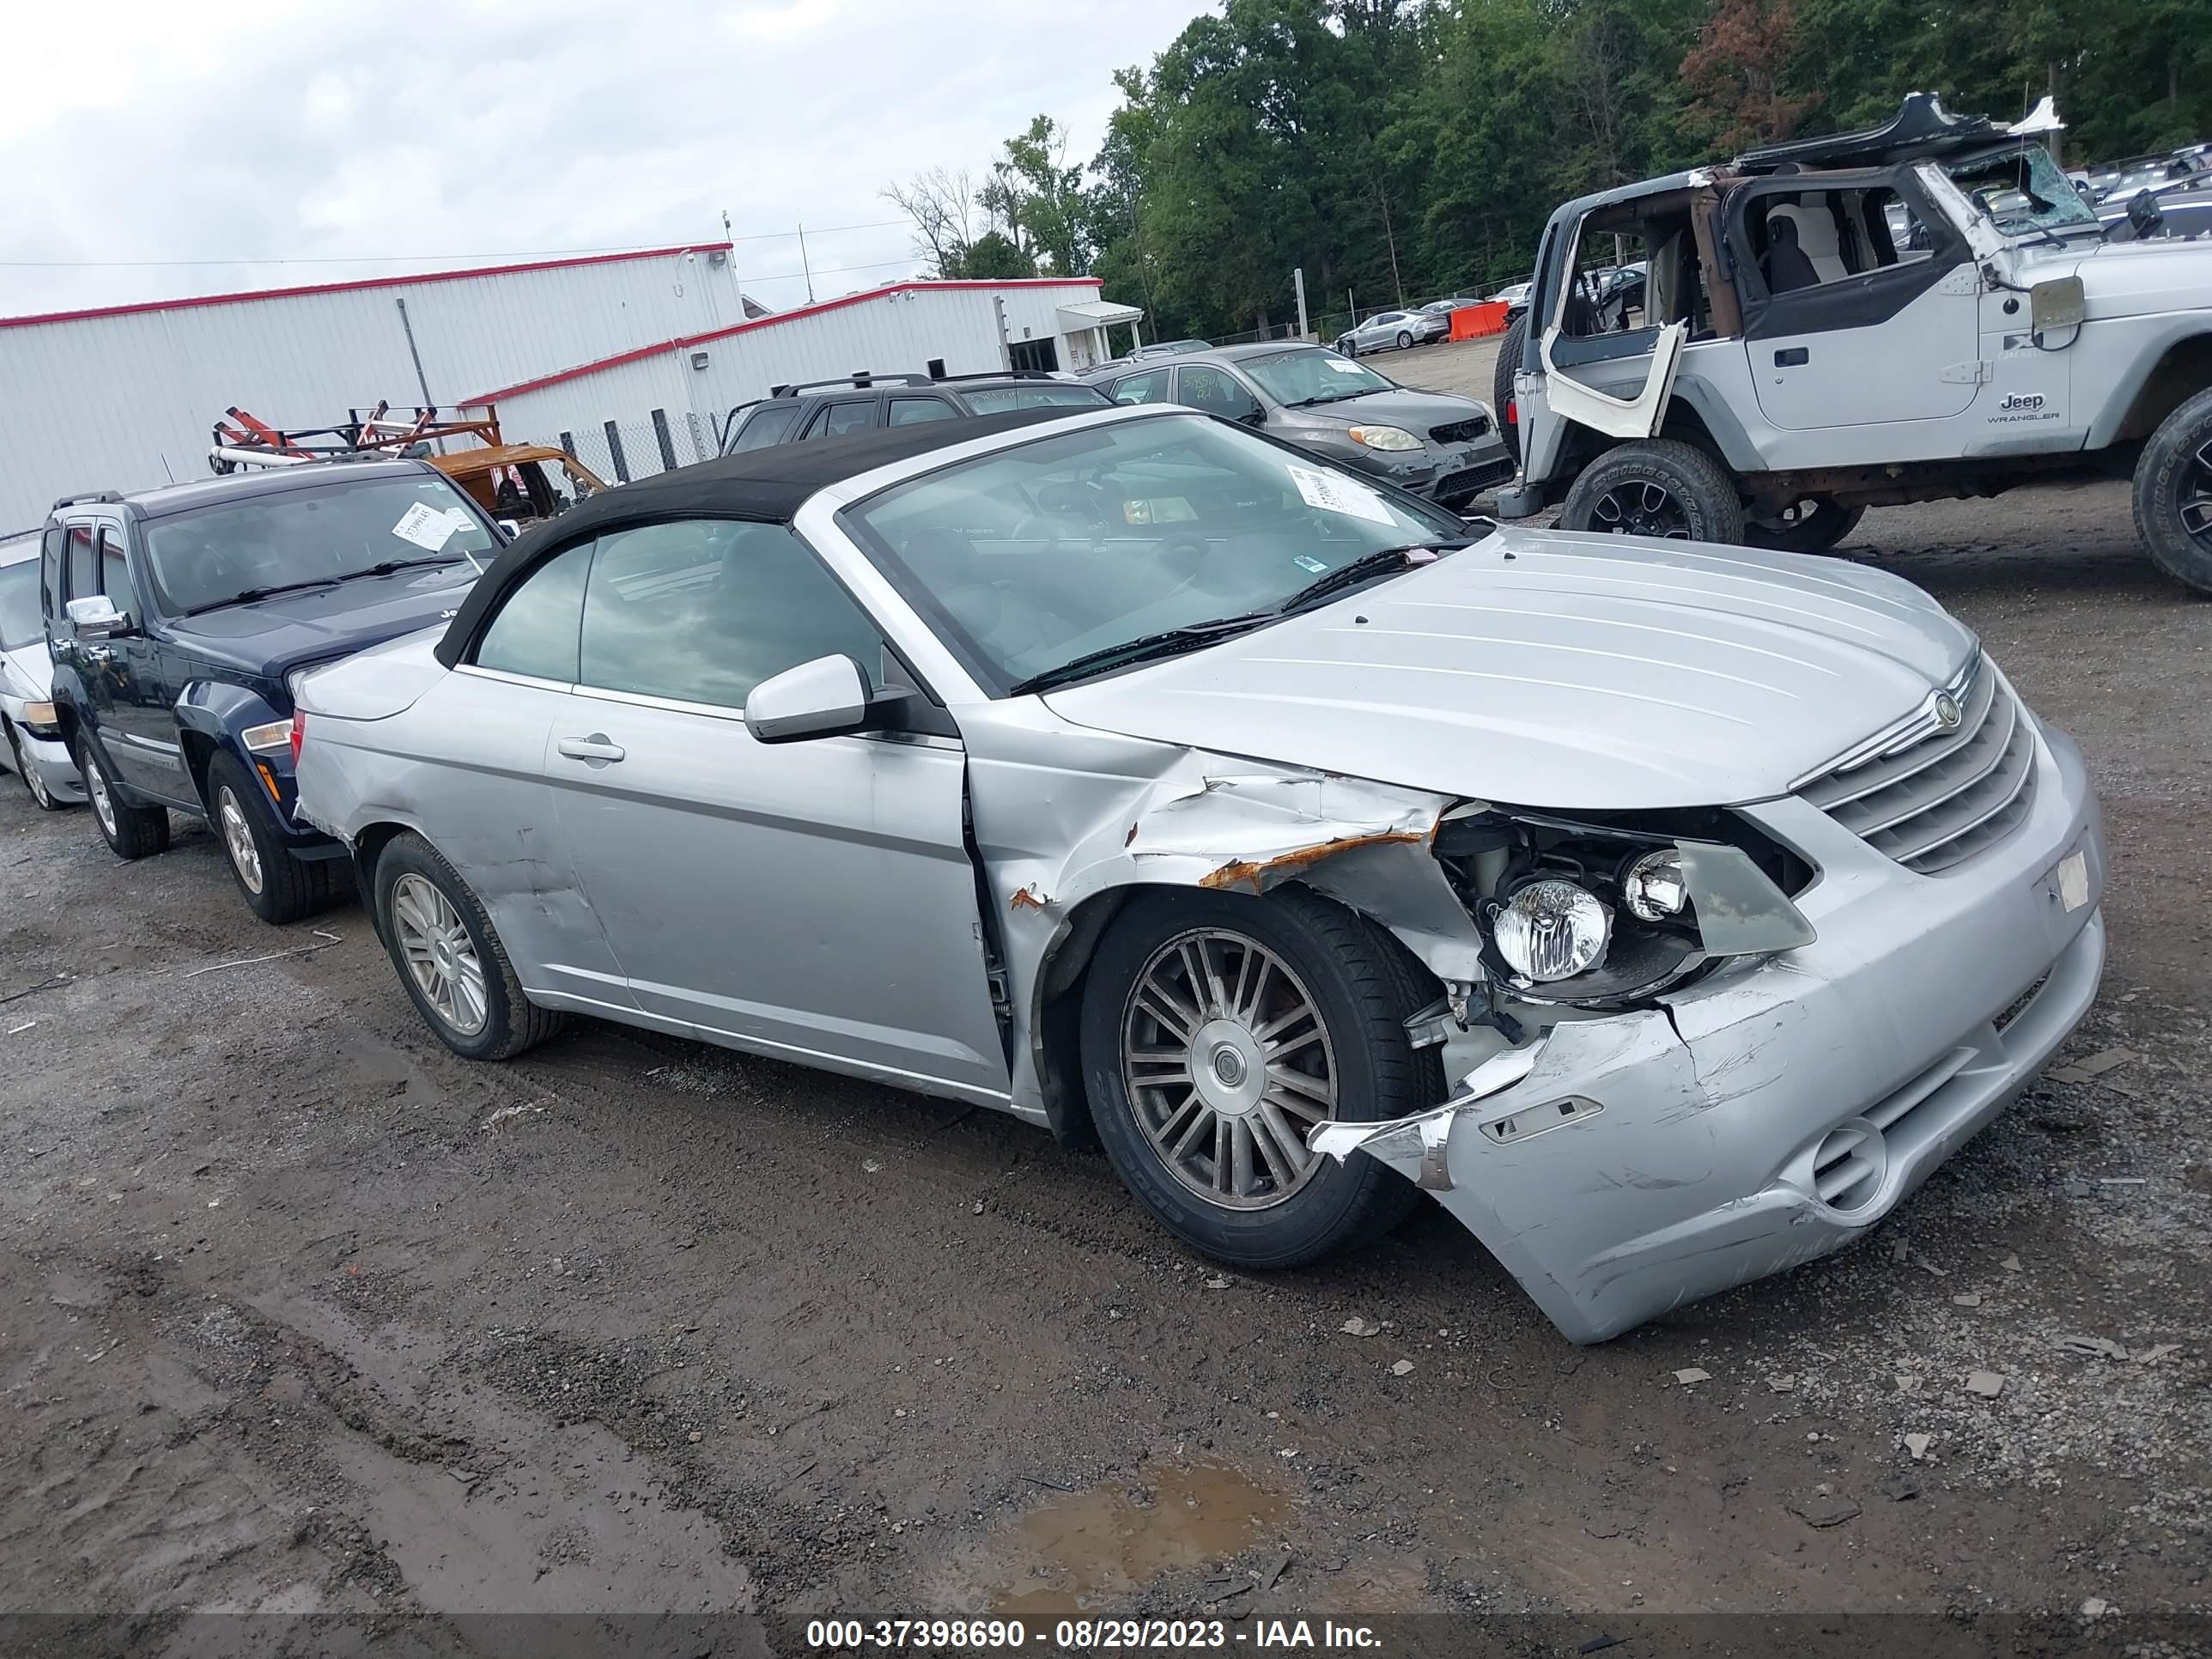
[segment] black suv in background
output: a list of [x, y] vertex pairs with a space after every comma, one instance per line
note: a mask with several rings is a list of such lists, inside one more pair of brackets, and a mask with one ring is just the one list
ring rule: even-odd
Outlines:
[[301, 671], [447, 619], [504, 539], [492, 520], [445, 476], [419, 460], [321, 462], [165, 487], [128, 495], [109, 491], [58, 501], [42, 531], [41, 607], [53, 664], [52, 697], [60, 732], [74, 751], [100, 831], [118, 856], [132, 860], [167, 848], [171, 809], [208, 819], [248, 903], [265, 921], [290, 922], [321, 907], [331, 897], [331, 865], [346, 848], [295, 821], [292, 678]]
[[1065, 407], [1072, 411], [1111, 406], [1106, 398], [1093, 387], [1037, 371], [1001, 371], [957, 376], [859, 374], [836, 380], [775, 386], [768, 398], [732, 409], [726, 423], [722, 453], [730, 454], [794, 441], [846, 435], [870, 429], [1039, 408]]

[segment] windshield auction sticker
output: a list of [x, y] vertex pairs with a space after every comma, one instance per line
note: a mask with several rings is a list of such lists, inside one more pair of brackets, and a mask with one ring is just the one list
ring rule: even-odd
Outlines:
[[434, 510], [418, 502], [410, 506], [392, 529], [392, 535], [434, 552], [441, 550], [459, 527], [454, 516], [448, 511]]
[[1286, 468], [1303, 500], [1308, 506], [1388, 526], [1394, 522], [1390, 511], [1378, 495], [1349, 478], [1291, 465]]

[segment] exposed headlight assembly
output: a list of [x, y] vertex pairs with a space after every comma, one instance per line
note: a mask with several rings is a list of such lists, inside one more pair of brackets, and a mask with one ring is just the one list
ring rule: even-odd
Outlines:
[[1413, 434], [1398, 427], [1383, 425], [1359, 425], [1348, 428], [1347, 436], [1356, 444], [1381, 452], [1398, 452], [1418, 451], [1423, 447], [1422, 441]]
[[1434, 848], [1482, 929], [1498, 976], [1522, 1000], [1613, 1007], [1675, 985], [1717, 957], [1776, 952], [1813, 942], [1814, 931], [1784, 890], [1810, 879], [1810, 870], [1731, 814], [1696, 814], [1683, 824], [1581, 822], [1507, 809], [1475, 807], [1446, 818]]

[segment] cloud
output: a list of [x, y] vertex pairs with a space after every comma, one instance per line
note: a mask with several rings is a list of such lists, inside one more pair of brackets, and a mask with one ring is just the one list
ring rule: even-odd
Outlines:
[[870, 285], [911, 269], [910, 237], [877, 193], [884, 184], [935, 164], [978, 171], [1040, 111], [1070, 125], [1079, 160], [1094, 152], [1115, 101], [1110, 71], [1149, 58], [1189, 21], [1193, 0], [765, 0], [734, 6], [679, 0], [638, 8], [546, 0], [528, 9], [480, 3], [417, 8], [281, 8], [238, 15], [166, 5], [32, 8], [9, 26], [16, 62], [100, 64], [98, 74], [21, 76], [0, 105], [0, 165], [14, 198], [0, 225], [0, 315], [416, 270], [530, 252], [718, 239], [729, 212], [746, 289], [774, 306], [805, 299], [795, 228], [804, 219], [817, 296]]

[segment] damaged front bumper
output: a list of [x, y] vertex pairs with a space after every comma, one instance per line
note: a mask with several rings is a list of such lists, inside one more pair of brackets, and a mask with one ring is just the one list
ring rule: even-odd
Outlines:
[[1528, 1045], [1492, 1056], [1440, 1108], [1391, 1124], [1325, 1124], [1311, 1143], [1340, 1158], [1364, 1151], [1424, 1186], [1484, 1242], [1570, 1340], [1598, 1342], [1680, 1305], [1834, 1251], [1875, 1226], [2031, 1080], [2094, 1001], [2104, 957], [2102, 831], [2084, 767], [2069, 740], [2046, 728], [2034, 807], [2021, 828], [1971, 863], [1939, 876], [1919, 876], [1888, 861], [1813, 806], [1791, 798], [1746, 814], [1814, 860], [1823, 877], [1798, 902], [1818, 930], [1816, 943], [1713, 978], [1639, 1012], [1562, 1021]]

